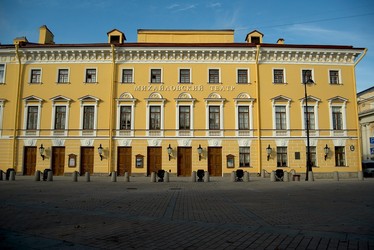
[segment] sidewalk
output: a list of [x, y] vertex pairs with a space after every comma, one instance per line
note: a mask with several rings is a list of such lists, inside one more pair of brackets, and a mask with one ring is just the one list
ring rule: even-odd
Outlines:
[[189, 177], [171, 177], [169, 183], [151, 183], [148, 177], [134, 177], [125, 183], [123, 177], [117, 177], [117, 182], [112, 182], [110, 177], [91, 177], [91, 182], [85, 182], [85, 177], [79, 177], [79, 182], [73, 182], [71, 177], [54, 177], [52, 182], [35, 182], [32, 176], [16, 176], [16, 181], [0, 181], [0, 249], [62, 249], [66, 248], [81, 249], [270, 249], [374, 249], [374, 178], [361, 181], [351, 179], [338, 181], [326, 180], [317, 180], [313, 182], [272, 182], [268, 179], [252, 178], [250, 182], [231, 183], [229, 178], [212, 178], [210, 183], [191, 183]]

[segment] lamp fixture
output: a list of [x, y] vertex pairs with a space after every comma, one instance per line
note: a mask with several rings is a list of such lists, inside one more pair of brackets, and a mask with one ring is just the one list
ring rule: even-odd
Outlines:
[[168, 154], [169, 158], [169, 162], [171, 160], [172, 148], [170, 144], [169, 145], [167, 149]]
[[324, 148], [325, 158], [325, 162], [329, 153], [330, 148], [329, 148], [327, 144], [326, 145]]
[[100, 157], [100, 158], [102, 162], [103, 156], [103, 148], [101, 143], [100, 146], [98, 148], [98, 153]]
[[45, 157], [44, 153], [45, 151], [45, 147], [44, 149], [43, 144], [41, 144], [41, 146], [39, 148], [40, 155], [42, 158], [44, 162]]
[[201, 161], [201, 157], [203, 149], [201, 146], [201, 145], [200, 143], [198, 148], [197, 148], [199, 156], [199, 161]]
[[267, 155], [267, 161], [269, 161], [272, 150], [271, 146], [270, 148], [270, 143], [266, 149]]

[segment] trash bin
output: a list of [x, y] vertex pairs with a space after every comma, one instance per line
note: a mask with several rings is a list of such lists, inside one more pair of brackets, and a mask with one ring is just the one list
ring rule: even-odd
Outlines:
[[43, 181], [46, 181], [48, 177], [48, 172], [53, 171], [50, 169], [45, 169], [43, 172]]
[[8, 168], [6, 172], [6, 180], [9, 180], [10, 178], [11, 172], [15, 172], [16, 171], [12, 168]]

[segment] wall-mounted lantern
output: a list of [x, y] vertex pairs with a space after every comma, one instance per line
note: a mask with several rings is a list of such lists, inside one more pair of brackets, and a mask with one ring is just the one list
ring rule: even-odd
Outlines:
[[271, 153], [272, 153], [272, 148], [270, 147], [270, 143], [266, 149], [267, 155], [267, 161], [269, 161]]
[[199, 156], [199, 161], [201, 161], [201, 157], [203, 149], [199, 143], [199, 147], [197, 149]]
[[168, 154], [169, 158], [169, 162], [171, 160], [172, 150], [172, 148], [170, 144], [169, 145], [167, 149]]
[[100, 146], [98, 148], [98, 153], [100, 157], [100, 158], [102, 162], [103, 156], [103, 148], [101, 143]]
[[326, 145], [324, 148], [325, 158], [325, 162], [329, 153], [330, 148], [329, 148], [327, 144]]
[[44, 149], [43, 144], [41, 144], [41, 146], [39, 148], [40, 155], [42, 158], [44, 162], [45, 157], [44, 152], [45, 154], [45, 147]]

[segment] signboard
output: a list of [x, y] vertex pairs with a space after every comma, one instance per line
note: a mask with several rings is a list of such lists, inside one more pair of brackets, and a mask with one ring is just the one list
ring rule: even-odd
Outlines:
[[374, 137], [370, 137], [370, 154], [373, 155], [374, 155]]

